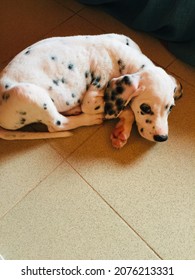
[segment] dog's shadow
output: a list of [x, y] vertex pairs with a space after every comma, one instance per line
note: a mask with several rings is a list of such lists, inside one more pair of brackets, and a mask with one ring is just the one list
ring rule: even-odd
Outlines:
[[[87, 138], [82, 144], [77, 147], [75, 147], [74, 151], [69, 154], [68, 147], [70, 145], [67, 145], [67, 157], [64, 158], [69, 161], [73, 161], [78, 160], [82, 163], [89, 163], [89, 165], [94, 161], [106, 162], [107, 159], [108, 165], [110, 161], [115, 162], [120, 165], [130, 165], [135, 163], [139, 158], [144, 156], [147, 152], [155, 146], [155, 143], [149, 141], [143, 138], [138, 134], [136, 126], [134, 125], [132, 130], [131, 135], [127, 143], [123, 148], [118, 150], [112, 147], [110, 136], [113, 129], [116, 123], [116, 120], [112, 120], [104, 123], [104, 125], [99, 127], [94, 134]], [[1, 160], [6, 159], [11, 157], [9, 156], [16, 156], [39, 148], [46, 143], [50, 144], [50, 140], [23, 140], [11, 141], [1, 140], [0, 142]], [[71, 138], [57, 139], [52, 139], [51, 142], [55, 141], [55, 146], [58, 146], [57, 150], [60, 155], [62, 150], [66, 149], [66, 141], [76, 142], [76, 137], [80, 137], [80, 133], [83, 133], [90, 128], [85, 127], [81, 127], [73, 131], [73, 135]], [[34, 124], [24, 127], [21, 131], [43, 131], [41, 132], [47, 131], [46, 126], [38, 124]], [[63, 140], [63, 147], [61, 144]]]
[[[3, 164], [6, 160], [10, 160], [14, 158], [15, 155], [17, 157], [27, 152], [35, 150], [39, 148], [43, 145], [45, 145], [45, 141], [43, 140], [6, 140], [0, 139], [0, 162]], [[31, 124], [33, 125], [28, 125], [19, 130], [22, 131], [31, 132], [35, 132], [39, 130], [41, 131], [45, 131], [47, 130], [45, 126], [42, 126], [42, 127], [36, 124]]]
[[[111, 161], [121, 165], [131, 165], [135, 163], [139, 158], [144, 156], [144, 154], [148, 153], [150, 149], [154, 148], [156, 144], [145, 139], [140, 136], [137, 130], [136, 124], [133, 127], [130, 138], [124, 147], [120, 149], [116, 149], [112, 147], [112, 142], [111, 144], [110, 136], [115, 125], [116, 121], [112, 120], [105, 123], [99, 130], [77, 149], [66, 159], [72, 162], [76, 161], [85, 162], [83, 163], [89, 162], [89, 166], [93, 161], [95, 162], [99, 161], [100, 163], [104, 163], [107, 161], [108, 165]], [[77, 136], [75, 135], [73, 138]]]

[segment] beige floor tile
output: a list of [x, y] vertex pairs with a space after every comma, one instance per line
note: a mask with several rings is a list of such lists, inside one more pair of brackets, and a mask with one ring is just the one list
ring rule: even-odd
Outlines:
[[6, 141], [0, 140], [0, 199], [0, 217], [4, 214], [11, 208], [48, 175], [61, 163], [63, 159], [47, 144], [43, 141]]
[[56, 2], [52, 0], [14, 0], [16, 1], [8, 0], [2, 0], [1, 3], [1, 22], [0, 29], [1, 45], [0, 43], [1, 62], [9, 60], [13, 56], [26, 47], [40, 39], [46, 33], [73, 15], [73, 12], [72, 12]]
[[101, 199], [67, 164], [62, 164], [43, 182], [0, 221], [0, 251], [5, 259], [157, 259], [157, 256], [147, 246]]
[[167, 69], [167, 70], [173, 73], [179, 77], [183, 80], [187, 81], [189, 83], [194, 86], [195, 86], [195, 68], [191, 66], [186, 64], [179, 60], [175, 60]]
[[97, 131], [100, 127], [101, 126], [95, 126], [91, 127], [83, 127], [72, 131], [73, 135], [73, 136], [67, 138], [55, 139], [50, 139], [46, 141], [59, 153], [59, 154], [65, 158], [66, 158], [80, 146], [84, 142]]
[[54, 0], [57, 2], [61, 4], [69, 9], [70, 9], [75, 12], [77, 12], [81, 10], [81, 9], [85, 7], [85, 6], [78, 2], [79, 1], [71, 0]]
[[100, 28], [106, 33], [115, 33], [124, 34], [130, 37], [139, 45], [142, 50], [142, 52], [146, 55], [152, 60], [163, 67], [167, 67], [175, 58], [160, 42], [160, 41], [152, 37], [145, 33], [139, 32], [129, 28], [108, 14], [102, 11], [95, 7], [91, 8], [86, 8], [82, 10], [79, 14], [93, 24]]
[[194, 174], [195, 160], [195, 152], [194, 145], [195, 141], [194, 126], [194, 105], [195, 94], [194, 89], [187, 84], [183, 84], [186, 94], [178, 103], [176, 107], [170, 116], [170, 136], [168, 142], [156, 144], [139, 137], [135, 127], [128, 145], [121, 150], [114, 150], [110, 144], [109, 137], [113, 123], [107, 124], [102, 128], [80, 148], [70, 156], [67, 160], [87, 182], [93, 186], [96, 190], [150, 245], [163, 259], [195, 259], [195, 253], [193, 248], [195, 232], [195, 187], [195, 178]]

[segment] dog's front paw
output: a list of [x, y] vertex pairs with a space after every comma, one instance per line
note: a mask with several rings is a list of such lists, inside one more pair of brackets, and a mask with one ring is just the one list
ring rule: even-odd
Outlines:
[[112, 145], [114, 148], [119, 149], [123, 147], [127, 142], [129, 135], [127, 135], [124, 129], [124, 127], [122, 123], [121, 125], [117, 126], [116, 126], [111, 135], [111, 139]]

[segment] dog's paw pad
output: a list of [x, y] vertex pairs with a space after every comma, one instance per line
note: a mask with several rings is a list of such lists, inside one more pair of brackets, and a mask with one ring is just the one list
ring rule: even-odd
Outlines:
[[111, 138], [112, 146], [115, 148], [119, 149], [123, 147], [127, 142], [128, 137], [127, 136], [124, 132], [123, 129], [124, 131], [123, 127], [118, 127], [117, 129], [116, 127], [111, 135]]

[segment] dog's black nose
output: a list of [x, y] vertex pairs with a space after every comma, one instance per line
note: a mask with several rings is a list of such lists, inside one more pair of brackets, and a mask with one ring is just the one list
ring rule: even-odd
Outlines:
[[153, 137], [155, 141], [159, 142], [163, 142], [167, 140], [168, 139], [168, 135], [154, 135], [154, 137]]

